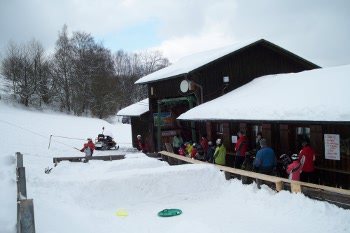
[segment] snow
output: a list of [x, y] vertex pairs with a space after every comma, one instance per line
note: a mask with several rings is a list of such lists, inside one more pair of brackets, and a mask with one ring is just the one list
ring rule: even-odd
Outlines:
[[139, 116], [149, 111], [149, 99], [147, 98], [145, 99], [140, 101], [134, 104], [128, 106], [118, 111], [117, 116]]
[[350, 65], [318, 69], [296, 73], [272, 75], [257, 78], [249, 83], [234, 90], [218, 98], [198, 106], [180, 115], [177, 119], [182, 120], [256, 120], [279, 121], [325, 121], [350, 122], [350, 94], [349, 90], [350, 84]]
[[206, 51], [201, 52], [181, 58], [175, 63], [171, 65], [141, 78], [134, 83], [137, 84], [141, 84], [146, 83], [153, 82], [188, 73], [191, 71], [211, 62], [223, 57], [224, 56], [236, 51], [253, 43], [258, 41], [256, 40], [250, 40], [244, 42], [236, 43], [232, 45]]
[[[211, 233], [226, 232], [244, 233], [249, 232], [271, 233], [276, 232], [292, 233], [296, 231], [312, 233], [333, 232], [350, 232], [350, 210], [345, 210], [328, 203], [310, 199], [301, 194], [292, 194], [286, 191], [276, 192], [263, 185], [259, 191], [255, 184], [243, 185], [237, 180], [225, 180], [224, 174], [211, 164], [170, 166], [166, 163], [137, 152], [131, 147], [131, 125], [117, 122], [109, 123], [102, 120], [84, 117], [69, 116], [48, 111], [41, 111], [9, 105], [0, 99], [0, 139], [2, 147], [0, 158], [0, 233], [14, 233], [17, 215], [16, 199], [15, 152], [22, 152], [26, 171], [27, 190], [28, 198], [34, 200], [35, 227], [37, 233], [71, 233], [82, 232], [86, 233], [135, 232], [183, 232], [187, 231]], [[52, 157], [82, 156], [82, 153], [74, 148], [81, 148], [87, 137], [95, 138], [102, 131], [102, 127], [111, 132], [120, 148], [116, 151], [95, 151], [94, 155], [126, 154], [126, 159], [111, 161], [91, 161], [87, 163], [60, 162], [57, 167], [53, 166]], [[157, 217], [157, 212], [167, 208], [179, 208], [184, 212], [180, 215], [168, 218]], [[115, 214], [123, 209], [127, 212], [128, 216], [120, 217]], [[43, 173], [46, 167], [53, 168], [50, 174]], [[53, 135], [49, 148], [50, 135]]]

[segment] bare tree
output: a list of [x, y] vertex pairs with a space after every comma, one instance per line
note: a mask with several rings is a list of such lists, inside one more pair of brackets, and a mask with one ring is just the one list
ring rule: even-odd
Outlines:
[[73, 32], [71, 37], [68, 36], [68, 28], [65, 24], [58, 33], [54, 55], [50, 57], [46, 57], [44, 48], [38, 41], [34, 40], [25, 45], [20, 46], [13, 42], [9, 43], [5, 56], [1, 63], [1, 72], [12, 83], [10, 91], [16, 97], [20, 97], [20, 101], [26, 106], [30, 104], [40, 106], [44, 103], [69, 113], [72, 112], [76, 115], [91, 114], [100, 118], [106, 118], [114, 114], [117, 110], [147, 97], [147, 85], [134, 85], [138, 79], [144, 76], [169, 65], [168, 59], [163, 58], [161, 51], [147, 51], [140, 53], [128, 53], [122, 50], [117, 51], [112, 57], [110, 50], [95, 42], [93, 37], [89, 33], [81, 32]]
[[56, 46], [54, 55], [53, 60], [53, 65], [52, 74], [57, 85], [57, 90], [59, 95], [60, 105], [61, 110], [65, 109], [67, 113], [71, 111], [72, 91], [71, 85], [73, 77], [72, 76], [72, 54], [70, 42], [68, 36], [68, 30], [67, 25], [64, 25], [62, 29], [58, 34], [58, 38], [56, 42]]
[[147, 85], [136, 85], [134, 84], [138, 79], [142, 77], [165, 67], [169, 65], [168, 59], [162, 57], [162, 53], [158, 50], [152, 51], [146, 51], [139, 53], [127, 53], [121, 50], [114, 54], [114, 63], [117, 77], [120, 83], [121, 88], [122, 98], [120, 108], [124, 107], [143, 99], [148, 97], [147, 89]]
[[19, 96], [21, 102], [27, 107], [31, 101], [35, 105], [39, 105], [44, 93], [43, 85], [45, 85], [47, 80], [47, 75], [45, 71], [44, 66], [45, 60], [44, 49], [40, 42], [33, 39], [27, 44], [19, 46], [12, 42], [9, 43], [5, 59], [2, 62], [2, 72], [6, 78], [12, 81], [12, 88], [14, 96]]

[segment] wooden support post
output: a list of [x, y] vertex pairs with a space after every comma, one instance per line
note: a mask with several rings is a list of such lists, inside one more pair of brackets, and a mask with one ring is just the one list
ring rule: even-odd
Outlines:
[[24, 200], [20, 200], [18, 203], [18, 212], [17, 227], [17, 231], [23, 233], [35, 233], [34, 208], [33, 201], [33, 200], [34, 199], [28, 199]]
[[278, 181], [280, 182], [275, 182], [276, 187], [276, 191], [278, 191], [278, 192], [282, 190], [283, 188], [283, 186], [282, 181]]
[[230, 180], [231, 178], [231, 173], [230, 173], [226, 171], [224, 171], [225, 176], [226, 180]]
[[298, 193], [302, 191], [301, 189], [301, 185], [300, 184], [292, 183], [291, 184], [291, 192], [294, 193]]
[[17, 168], [22, 167], [23, 167], [23, 154], [19, 153], [21, 152], [16, 152], [17, 167]]
[[24, 167], [20, 167], [19, 169], [18, 167], [18, 183], [19, 187], [18, 192], [18, 200], [24, 199], [23, 198], [23, 196], [26, 200], [27, 196], [26, 187], [26, 182], [25, 169]]
[[260, 187], [261, 183], [261, 180], [257, 178], [256, 177], [256, 182], [258, 190], [259, 189], [261, 189], [261, 185]]

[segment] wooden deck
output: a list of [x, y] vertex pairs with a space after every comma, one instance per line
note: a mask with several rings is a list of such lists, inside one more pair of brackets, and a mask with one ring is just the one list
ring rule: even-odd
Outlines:
[[93, 160], [99, 160], [108, 161], [124, 159], [125, 155], [106, 155], [104, 156], [91, 156], [87, 157], [83, 156], [79, 157], [54, 157], [53, 159], [53, 163], [54, 163], [56, 167], [58, 163], [62, 161], [79, 162], [83, 161], [82, 160], [82, 159]]
[[[237, 178], [241, 179], [243, 184], [251, 183], [251, 182], [255, 181], [259, 187], [261, 183], [268, 185], [277, 191], [286, 190], [295, 193], [300, 192], [309, 197], [315, 199], [329, 202], [345, 209], [350, 209], [350, 190], [343, 189], [326, 186], [303, 182], [291, 180], [279, 177], [266, 175], [254, 172], [247, 171], [219, 165], [213, 164], [211, 165], [218, 167], [221, 171], [225, 172], [226, 179]], [[204, 162], [197, 160], [195, 160], [172, 153], [166, 151], [162, 151], [158, 153], [160, 153], [163, 161], [167, 161], [171, 165], [178, 165], [191, 163], [192, 164], [212, 164], [210, 163]]]

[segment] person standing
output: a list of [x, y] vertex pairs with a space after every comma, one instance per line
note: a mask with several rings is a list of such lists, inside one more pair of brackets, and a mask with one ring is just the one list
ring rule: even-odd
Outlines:
[[190, 154], [190, 158], [195, 159], [196, 159], [197, 153], [197, 148], [198, 144], [197, 143], [193, 143], [193, 146]]
[[315, 182], [314, 173], [314, 162], [316, 158], [315, 153], [315, 152], [311, 147], [308, 142], [304, 140], [302, 143], [303, 148], [302, 149], [299, 154], [299, 160], [302, 165], [302, 172], [300, 176], [300, 181], [313, 183]]
[[260, 141], [263, 137], [262, 132], [260, 131], [258, 132], [256, 138], [257, 136], [256, 147], [256, 151], [259, 151], [261, 149], [260, 142]]
[[187, 157], [186, 154], [185, 144], [184, 146], [183, 142], [180, 146], [179, 151], [178, 149], [178, 154], [182, 156]]
[[294, 180], [299, 181], [300, 179], [300, 175], [302, 171], [302, 165], [299, 161], [299, 156], [296, 154], [291, 155], [292, 163], [287, 166], [286, 173], [290, 175], [287, 177], [291, 180]]
[[91, 138], [88, 138], [87, 140], [88, 142], [84, 144], [84, 146], [80, 151], [85, 153], [85, 156], [92, 156], [95, 149], [95, 144], [93, 143]]
[[207, 140], [207, 135], [205, 132], [202, 137], [202, 139], [200, 143], [201, 148], [202, 147], [204, 158], [206, 157], [207, 152], [209, 148], [208, 139]]
[[143, 139], [141, 136], [142, 135], [137, 135], [137, 148], [138, 150], [143, 152], [144, 153], [148, 153], [149, 151], [148, 145]]
[[220, 138], [216, 140], [216, 142], [217, 146], [214, 153], [214, 160], [215, 164], [222, 165], [224, 166], [226, 162], [226, 149], [222, 142], [222, 140]]
[[173, 137], [173, 144], [174, 152], [175, 154], [179, 154], [179, 147], [180, 149], [182, 142], [183, 144], [183, 139], [179, 133], [177, 134]]
[[260, 142], [261, 149], [258, 151], [255, 159], [253, 163], [254, 166], [257, 171], [257, 172], [268, 175], [272, 175], [273, 171], [277, 164], [277, 159], [276, 159], [274, 151], [269, 147], [267, 145], [266, 139], [261, 139]]
[[208, 162], [213, 163], [214, 161], [214, 156], [215, 148], [212, 142], [210, 141], [208, 142], [209, 148], [206, 154], [205, 160]]
[[248, 146], [248, 140], [244, 133], [244, 131], [240, 130], [237, 134], [239, 138], [236, 144], [235, 149], [236, 153], [234, 165], [234, 168], [238, 168], [241, 169], [242, 164], [245, 158], [245, 153], [247, 152]]

